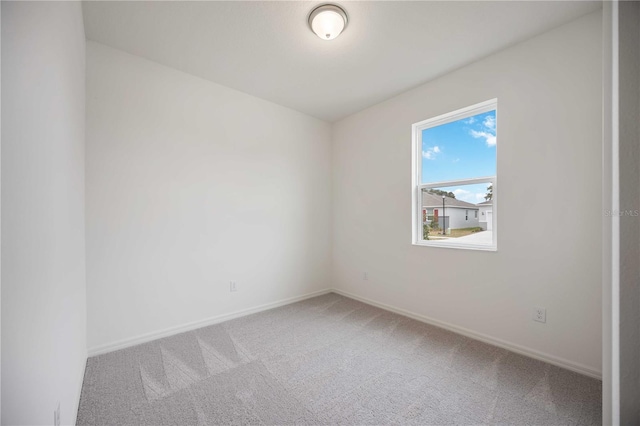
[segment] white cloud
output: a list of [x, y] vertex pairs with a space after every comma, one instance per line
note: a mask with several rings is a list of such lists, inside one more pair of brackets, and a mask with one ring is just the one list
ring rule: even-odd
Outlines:
[[496, 133], [496, 118], [490, 115], [485, 117], [480, 126], [481, 130], [470, 130], [470, 135], [475, 138], [484, 139], [487, 146], [492, 147], [496, 146], [497, 142]]
[[434, 147], [429, 148], [425, 151], [421, 151], [424, 158], [431, 160], [435, 159], [436, 154], [438, 154], [442, 152], [440, 148], [438, 146], [434, 146]]
[[488, 132], [471, 130], [470, 133], [474, 138], [484, 138], [486, 143], [488, 147], [492, 147], [496, 145], [497, 141], [495, 133]]
[[473, 117], [468, 118], [470, 119], [465, 120], [466, 125], [467, 124], [471, 124], [475, 123], [476, 119]]
[[496, 122], [495, 117], [491, 116], [486, 116], [482, 124], [490, 131], [494, 133], [495, 133], [496, 126]]
[[476, 204], [480, 202], [484, 201], [485, 193], [476, 193], [459, 188], [452, 191], [455, 195], [457, 199], [471, 203]]

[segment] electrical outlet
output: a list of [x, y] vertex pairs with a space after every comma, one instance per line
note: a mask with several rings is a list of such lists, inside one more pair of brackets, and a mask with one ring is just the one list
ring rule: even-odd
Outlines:
[[363, 272], [363, 274], [362, 278], [364, 281], [368, 281], [368, 274], [367, 272]]
[[533, 320], [538, 322], [545, 323], [546, 323], [546, 308], [538, 307], [534, 307], [533, 314]]
[[234, 281], [230, 281], [230, 292], [236, 292], [237, 290], [237, 283]]

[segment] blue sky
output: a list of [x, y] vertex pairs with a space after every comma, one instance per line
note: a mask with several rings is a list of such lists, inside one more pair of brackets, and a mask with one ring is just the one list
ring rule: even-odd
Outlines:
[[[496, 114], [495, 110], [453, 122], [423, 130], [422, 135], [422, 183], [490, 176], [496, 175]], [[469, 202], [476, 203], [484, 201], [487, 184], [450, 187], [445, 190], [455, 192], [457, 198]]]

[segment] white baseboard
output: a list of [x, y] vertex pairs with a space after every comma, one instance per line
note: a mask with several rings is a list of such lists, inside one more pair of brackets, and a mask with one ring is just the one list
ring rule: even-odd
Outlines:
[[363, 297], [342, 290], [332, 289], [331, 291], [376, 307], [408, 317], [416, 320], [448, 330], [464, 336], [496, 346], [535, 359], [597, 379], [602, 379], [601, 372], [585, 365], [567, 360], [562, 358], [509, 342], [461, 327], [425, 316], [417, 314]]
[[90, 357], [122, 349], [188, 331], [215, 324], [259, 312], [275, 308], [307, 299], [332, 292], [331, 288], [322, 290], [262, 305], [212, 317], [205, 319], [140, 335], [114, 342], [94, 347], [88, 350], [88, 356]]
[[92, 348], [88, 352], [89, 357], [98, 355], [122, 349], [165, 337], [211, 325], [304, 300], [332, 292], [357, 300], [370, 305], [460, 334], [473, 339], [478, 340], [535, 359], [591, 377], [602, 380], [601, 372], [585, 365], [523, 346], [515, 344], [468, 329], [412, 312], [337, 289], [325, 289], [315, 292], [229, 313], [141, 335]]

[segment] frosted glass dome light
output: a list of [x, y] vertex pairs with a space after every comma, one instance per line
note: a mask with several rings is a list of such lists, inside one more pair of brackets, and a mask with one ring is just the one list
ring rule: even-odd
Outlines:
[[343, 31], [347, 24], [348, 19], [345, 11], [338, 6], [331, 4], [325, 4], [314, 9], [309, 16], [308, 22], [313, 32], [319, 37], [324, 40], [331, 40], [337, 37]]

